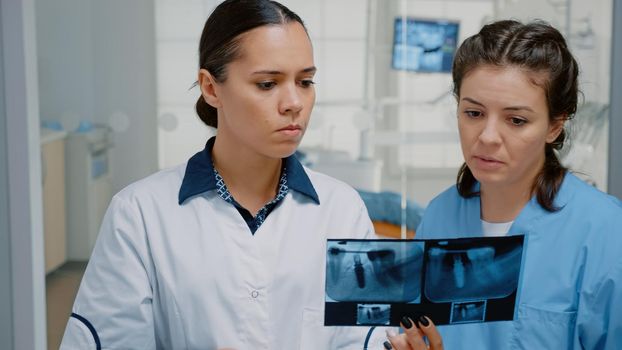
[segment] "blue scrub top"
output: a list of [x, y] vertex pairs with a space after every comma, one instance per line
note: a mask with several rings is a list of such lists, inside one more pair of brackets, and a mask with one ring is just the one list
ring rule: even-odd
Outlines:
[[[517, 313], [514, 321], [479, 323], [439, 326], [446, 349], [622, 349], [622, 203], [614, 197], [604, 194], [571, 174], [567, 174], [554, 203], [560, 210], [556, 212], [548, 212], [539, 205], [535, 197], [525, 206], [510, 228], [509, 234], [526, 234], [527, 243], [517, 301]], [[456, 187], [452, 186], [433, 200], [425, 211], [424, 217], [417, 231], [417, 239], [450, 238], [483, 236], [479, 197], [463, 198], [458, 193]]]

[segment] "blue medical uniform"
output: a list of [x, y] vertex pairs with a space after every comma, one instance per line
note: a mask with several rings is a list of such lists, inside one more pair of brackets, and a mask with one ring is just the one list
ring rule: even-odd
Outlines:
[[[511, 321], [439, 326], [446, 349], [612, 349], [622, 349], [622, 206], [619, 200], [601, 192], [571, 174], [567, 174], [554, 203], [560, 210], [556, 212], [548, 212], [539, 205], [535, 197], [528, 202], [514, 222], [508, 234], [526, 234], [527, 243], [518, 295], [516, 319]], [[417, 238], [452, 238], [474, 236], [482, 236], [482, 228], [479, 197], [462, 198], [454, 185], [434, 199], [427, 208], [422, 222], [417, 231]]]

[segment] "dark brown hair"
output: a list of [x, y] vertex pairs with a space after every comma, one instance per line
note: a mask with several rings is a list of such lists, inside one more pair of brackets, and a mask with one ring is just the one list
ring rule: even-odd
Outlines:
[[[226, 80], [227, 65], [240, 56], [239, 39], [240, 35], [255, 28], [266, 25], [279, 25], [298, 21], [304, 28], [304, 23], [300, 17], [283, 5], [275, 1], [265, 0], [226, 0], [216, 7], [206, 22], [201, 36], [199, 48], [199, 68], [207, 70], [219, 84]], [[217, 109], [211, 106], [200, 95], [195, 107], [197, 114], [205, 124], [217, 128]]]
[[[466, 75], [473, 70], [483, 65], [491, 65], [500, 67], [511, 66], [518, 67], [524, 70], [539, 73], [545, 73], [545, 83], [539, 84], [544, 89], [548, 106], [550, 123], [562, 119], [569, 120], [576, 114], [579, 93], [578, 86], [578, 64], [570, 52], [563, 36], [557, 29], [542, 21], [536, 21], [525, 24], [511, 20], [503, 20], [486, 25], [476, 34], [465, 40], [458, 49], [453, 64], [453, 94], [459, 99], [461, 83]], [[560, 150], [564, 145], [566, 133], [564, 129], [552, 143], [545, 145], [545, 162], [543, 168], [534, 181], [533, 188], [539, 204], [545, 209], [552, 212], [558, 210], [554, 204], [555, 197], [560, 187], [567, 170], [560, 162], [554, 150]], [[470, 197], [480, 194], [475, 189], [476, 180], [465, 162], [458, 172], [457, 183], [458, 192], [464, 197]]]

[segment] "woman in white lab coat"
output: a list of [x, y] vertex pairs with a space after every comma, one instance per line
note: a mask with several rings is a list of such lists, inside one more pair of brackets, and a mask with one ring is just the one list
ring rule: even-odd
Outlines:
[[[306, 129], [315, 98], [313, 77], [316, 71], [311, 44], [301, 18], [279, 3], [263, 0], [230, 0], [220, 4], [206, 22], [200, 42], [200, 66], [198, 81], [201, 93], [196, 109], [202, 121], [218, 129], [217, 136], [208, 141], [205, 148], [183, 165], [156, 173], [127, 187], [115, 195], [105, 216], [98, 239], [80, 287], [62, 343], [62, 349], [278, 349], [361, 349], [367, 329], [323, 327], [326, 238], [365, 238], [373, 236], [373, 229], [363, 202], [353, 189], [341, 182], [303, 167], [293, 155]], [[411, 332], [412, 342], [424, 348], [420, 333]]]

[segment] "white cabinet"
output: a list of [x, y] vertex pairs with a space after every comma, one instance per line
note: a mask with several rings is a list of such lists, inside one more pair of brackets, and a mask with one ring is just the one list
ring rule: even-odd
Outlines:
[[66, 260], [66, 217], [65, 184], [65, 133], [42, 130], [41, 135], [42, 174], [44, 234], [45, 270], [47, 274], [63, 264]]
[[97, 237], [100, 225], [112, 195], [112, 189], [109, 165], [109, 151], [110, 145], [108, 128], [96, 127], [86, 132], [73, 132], [68, 135], [66, 152], [67, 158], [67, 183], [68, 223], [67, 252], [68, 260], [77, 261], [85, 261], [89, 259]]

